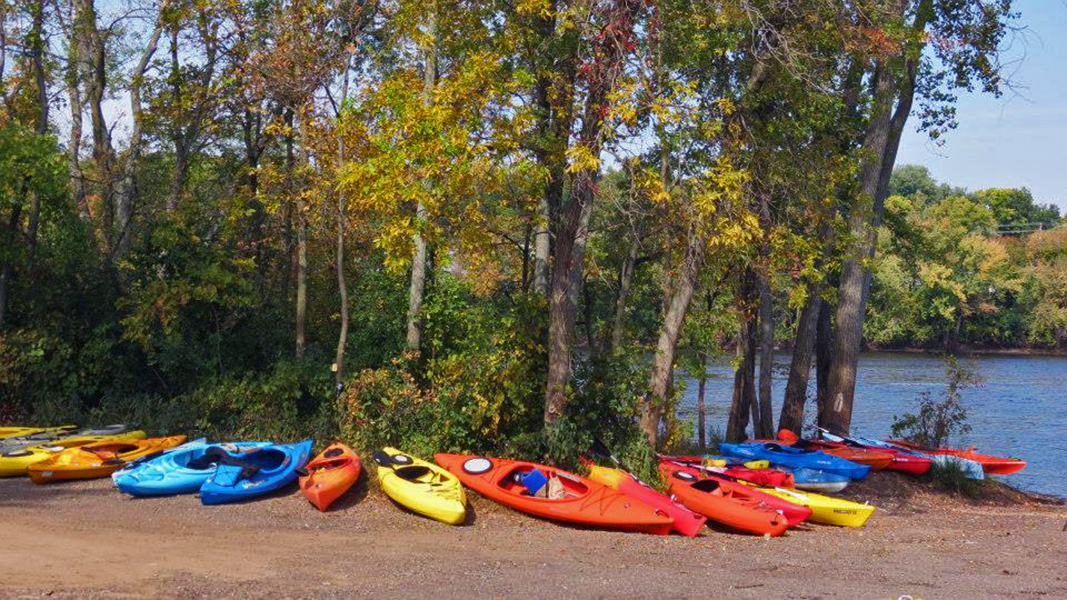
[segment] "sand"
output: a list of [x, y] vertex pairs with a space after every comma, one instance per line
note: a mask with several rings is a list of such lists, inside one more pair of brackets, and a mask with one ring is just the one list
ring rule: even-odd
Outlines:
[[39, 486], [24, 478], [0, 480], [0, 596], [129, 598], [150, 597], [599, 598], [752, 597], [791, 598], [1066, 598], [1067, 590], [1067, 508], [1029, 500], [1017, 493], [996, 494], [982, 502], [949, 497], [896, 475], [879, 475], [872, 483], [856, 486], [847, 495], [853, 499], [870, 500], [880, 508], [865, 528], [851, 529], [806, 524], [774, 540], [710, 529], [697, 538], [606, 532], [559, 525], [518, 514], [471, 493], [472, 516], [466, 526], [449, 527], [404, 511], [363, 482], [327, 513], [318, 512], [294, 489], [246, 504], [204, 507], [195, 496], [135, 500], [117, 493], [107, 479]]

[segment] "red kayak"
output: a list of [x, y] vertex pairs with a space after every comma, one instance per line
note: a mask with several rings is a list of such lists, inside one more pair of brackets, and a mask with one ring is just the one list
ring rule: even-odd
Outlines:
[[694, 456], [660, 456], [664, 460], [682, 463], [689, 465], [697, 465], [706, 469], [738, 479], [770, 487], [795, 488], [795, 480], [792, 473], [788, 473], [774, 468], [754, 469], [745, 466], [733, 465], [721, 467], [705, 464], [705, 458]]
[[696, 513], [674, 500], [669, 496], [652, 488], [638, 479], [628, 472], [621, 469], [612, 468], [586, 463], [589, 468], [588, 479], [607, 486], [631, 497], [644, 502], [673, 518], [673, 530], [690, 537], [695, 536], [702, 530], [707, 519], [703, 515]]
[[318, 456], [298, 472], [300, 488], [308, 500], [321, 511], [325, 511], [333, 502], [347, 491], [359, 478], [361, 471], [361, 463], [357, 454], [349, 447], [340, 443], [335, 443], [327, 448]]
[[965, 450], [946, 448], [930, 449], [902, 440], [888, 440], [888, 442], [905, 448], [933, 455], [941, 455], [954, 456], [978, 462], [986, 474], [997, 475], [1006, 475], [1014, 473], [1024, 468], [1027, 464], [1023, 459], [1000, 457], [976, 452], [973, 446]]
[[753, 501], [784, 516], [788, 527], [794, 526], [806, 520], [812, 513], [810, 508], [789, 502], [783, 499], [760, 491], [750, 486], [731, 480], [727, 477], [699, 468], [663, 460], [660, 464], [660, 472], [671, 484], [671, 491], [684, 505], [714, 520], [719, 520], [716, 515], [703, 511], [704, 506], [699, 507], [686, 502], [685, 498], [674, 491], [676, 482], [689, 483], [690, 487], [697, 481], [709, 479], [714, 480], [714, 484], [700, 484], [705, 487], [717, 489], [735, 498]]
[[[626, 495], [609, 487], [556, 468], [528, 462], [468, 455], [437, 453], [435, 459], [437, 463], [455, 475], [464, 485], [506, 506], [543, 518], [598, 527], [668, 535], [674, 519], [642, 501]], [[548, 489], [547, 497], [538, 494], [540, 488], [531, 492], [530, 479], [545, 482]]]

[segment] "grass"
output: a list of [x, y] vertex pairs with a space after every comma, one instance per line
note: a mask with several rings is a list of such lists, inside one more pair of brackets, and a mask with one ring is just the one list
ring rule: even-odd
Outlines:
[[938, 489], [953, 495], [974, 499], [980, 498], [987, 487], [985, 480], [976, 480], [968, 478], [964, 469], [955, 463], [933, 464], [928, 476]]

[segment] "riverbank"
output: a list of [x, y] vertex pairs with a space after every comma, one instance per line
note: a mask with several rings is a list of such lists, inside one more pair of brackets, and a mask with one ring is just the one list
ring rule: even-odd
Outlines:
[[894, 598], [905, 595], [942, 598], [1067, 596], [1067, 575], [1062, 568], [1067, 508], [1012, 495], [975, 501], [949, 497], [897, 475], [879, 475], [849, 492], [851, 499], [870, 500], [880, 508], [866, 527], [857, 530], [807, 524], [775, 540], [710, 530], [695, 539], [586, 530], [547, 523], [511, 511], [471, 493], [472, 518], [465, 527], [450, 527], [404, 512], [375, 490], [368, 494], [366, 479], [327, 514], [314, 511], [296, 490], [247, 504], [203, 508], [193, 496], [140, 500], [120, 496], [106, 479], [38, 487], [25, 479], [0, 480], [0, 533], [10, 551], [0, 552], [0, 596], [99, 597], [503, 597], [526, 598], [601, 597], [761, 597]]

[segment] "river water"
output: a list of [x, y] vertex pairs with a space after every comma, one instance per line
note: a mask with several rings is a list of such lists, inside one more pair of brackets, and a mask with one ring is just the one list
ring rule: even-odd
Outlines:
[[[963, 361], [986, 380], [980, 387], [963, 389], [962, 394], [972, 432], [950, 442], [956, 447], [974, 444], [980, 452], [1023, 458], [1029, 463], [1020, 473], [999, 478], [1024, 489], [1067, 497], [1067, 391], [1067, 357], [1019, 356], [981, 356]], [[944, 361], [936, 356], [918, 354], [878, 353], [861, 356], [852, 427], [853, 433], [869, 437], [887, 438], [894, 416], [915, 411], [919, 394], [926, 390], [939, 399], [946, 382]], [[733, 374], [727, 357], [710, 364], [706, 395], [708, 428], [724, 432], [731, 399]], [[774, 417], [778, 421], [790, 356], [785, 353], [775, 356]], [[690, 379], [679, 409], [681, 416], [695, 419], [697, 381]], [[808, 404], [807, 421], [812, 421], [813, 404]], [[808, 397], [814, 397], [814, 372]]]

